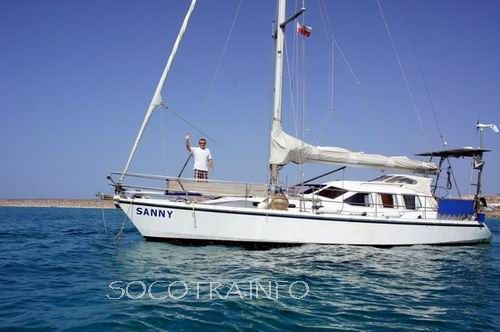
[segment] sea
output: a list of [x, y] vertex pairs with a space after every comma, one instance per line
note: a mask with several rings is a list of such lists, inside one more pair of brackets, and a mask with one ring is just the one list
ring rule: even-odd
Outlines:
[[384, 248], [330, 245], [312, 245], [264, 250], [251, 250], [239, 247], [215, 245], [201, 246], [180, 246], [166, 243], [145, 241], [119, 210], [59, 208], [25, 208], [1, 207], [0, 212], [0, 330], [139, 331], [146, 330], [193, 331], [285, 330], [390, 331], [500, 331], [500, 220], [486, 220], [494, 239], [488, 244], [462, 246], [419, 246]]

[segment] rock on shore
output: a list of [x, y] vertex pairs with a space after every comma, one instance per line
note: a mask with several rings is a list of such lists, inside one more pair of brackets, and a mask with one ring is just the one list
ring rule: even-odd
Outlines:
[[112, 200], [90, 199], [0, 199], [0, 206], [19, 207], [53, 207], [76, 208], [114, 208], [113, 202]]

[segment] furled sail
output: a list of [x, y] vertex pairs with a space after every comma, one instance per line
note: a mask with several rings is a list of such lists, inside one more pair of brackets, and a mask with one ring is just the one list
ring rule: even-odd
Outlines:
[[179, 32], [170, 55], [167, 62], [166, 66], [163, 72], [154, 94], [150, 104], [146, 112], [146, 114], [138, 134], [134, 143], [128, 159], [123, 172], [119, 180], [119, 183], [122, 183], [127, 173], [139, 143], [142, 137], [144, 131], [153, 113], [163, 102], [161, 94], [164, 85], [176, 54], [180, 43], [185, 33], [189, 21], [195, 6], [197, 0], [192, 0], [190, 6], [182, 24]]
[[410, 159], [403, 156], [387, 156], [375, 154], [367, 154], [363, 152], [353, 152], [344, 148], [315, 146], [307, 143], [284, 132], [279, 122], [273, 120], [272, 137], [270, 159], [270, 164], [285, 165], [291, 162], [299, 164], [308, 162], [338, 164], [354, 167], [363, 167], [413, 172], [421, 172], [434, 173], [438, 171], [438, 167], [434, 164]]

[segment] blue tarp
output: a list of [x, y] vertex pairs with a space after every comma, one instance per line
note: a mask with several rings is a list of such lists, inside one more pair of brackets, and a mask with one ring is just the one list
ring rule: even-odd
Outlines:
[[457, 217], [466, 218], [474, 214], [474, 200], [454, 199], [440, 199], [438, 202], [438, 214], [443, 215]]

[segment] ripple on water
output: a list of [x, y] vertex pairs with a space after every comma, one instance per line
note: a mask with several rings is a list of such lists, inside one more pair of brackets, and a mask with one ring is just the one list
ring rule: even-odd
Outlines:
[[[108, 233], [104, 230], [101, 210], [83, 209], [46, 209], [0, 208], [0, 272], [0, 328], [72, 329], [77, 330], [238, 330], [247, 329], [270, 330], [330, 329], [346, 331], [353, 330], [495, 330], [499, 326], [500, 270], [500, 223], [490, 222], [494, 238], [490, 245], [455, 247], [418, 246], [387, 249], [364, 247], [310, 245], [261, 251], [252, 251], [234, 247], [217, 246], [187, 247], [144, 241], [128, 221], [120, 242], [114, 239], [124, 217], [119, 211], [107, 210], [105, 214]], [[184, 298], [157, 300], [150, 298], [148, 293], [136, 300], [124, 296], [117, 300], [107, 299], [122, 293], [109, 287], [111, 282], [120, 281], [123, 288], [134, 280], [143, 282], [147, 289], [156, 281], [163, 281], [152, 288], [154, 295], [167, 295], [170, 282], [182, 281], [189, 285], [189, 291]], [[197, 283], [222, 282], [221, 293], [226, 294], [234, 282], [242, 288], [243, 299], [234, 292], [225, 299], [209, 298], [207, 284], [199, 297], [196, 293]], [[279, 298], [272, 292], [270, 297], [248, 298], [249, 282], [261, 282], [264, 288], [269, 283], [279, 282]], [[295, 282], [307, 283], [308, 295], [298, 300], [290, 296], [288, 287]], [[136, 283], [128, 288], [130, 296], [142, 294], [142, 284]], [[182, 293], [182, 286], [178, 284], [171, 289], [176, 297]], [[295, 284], [296, 293], [304, 292], [303, 284]]]

